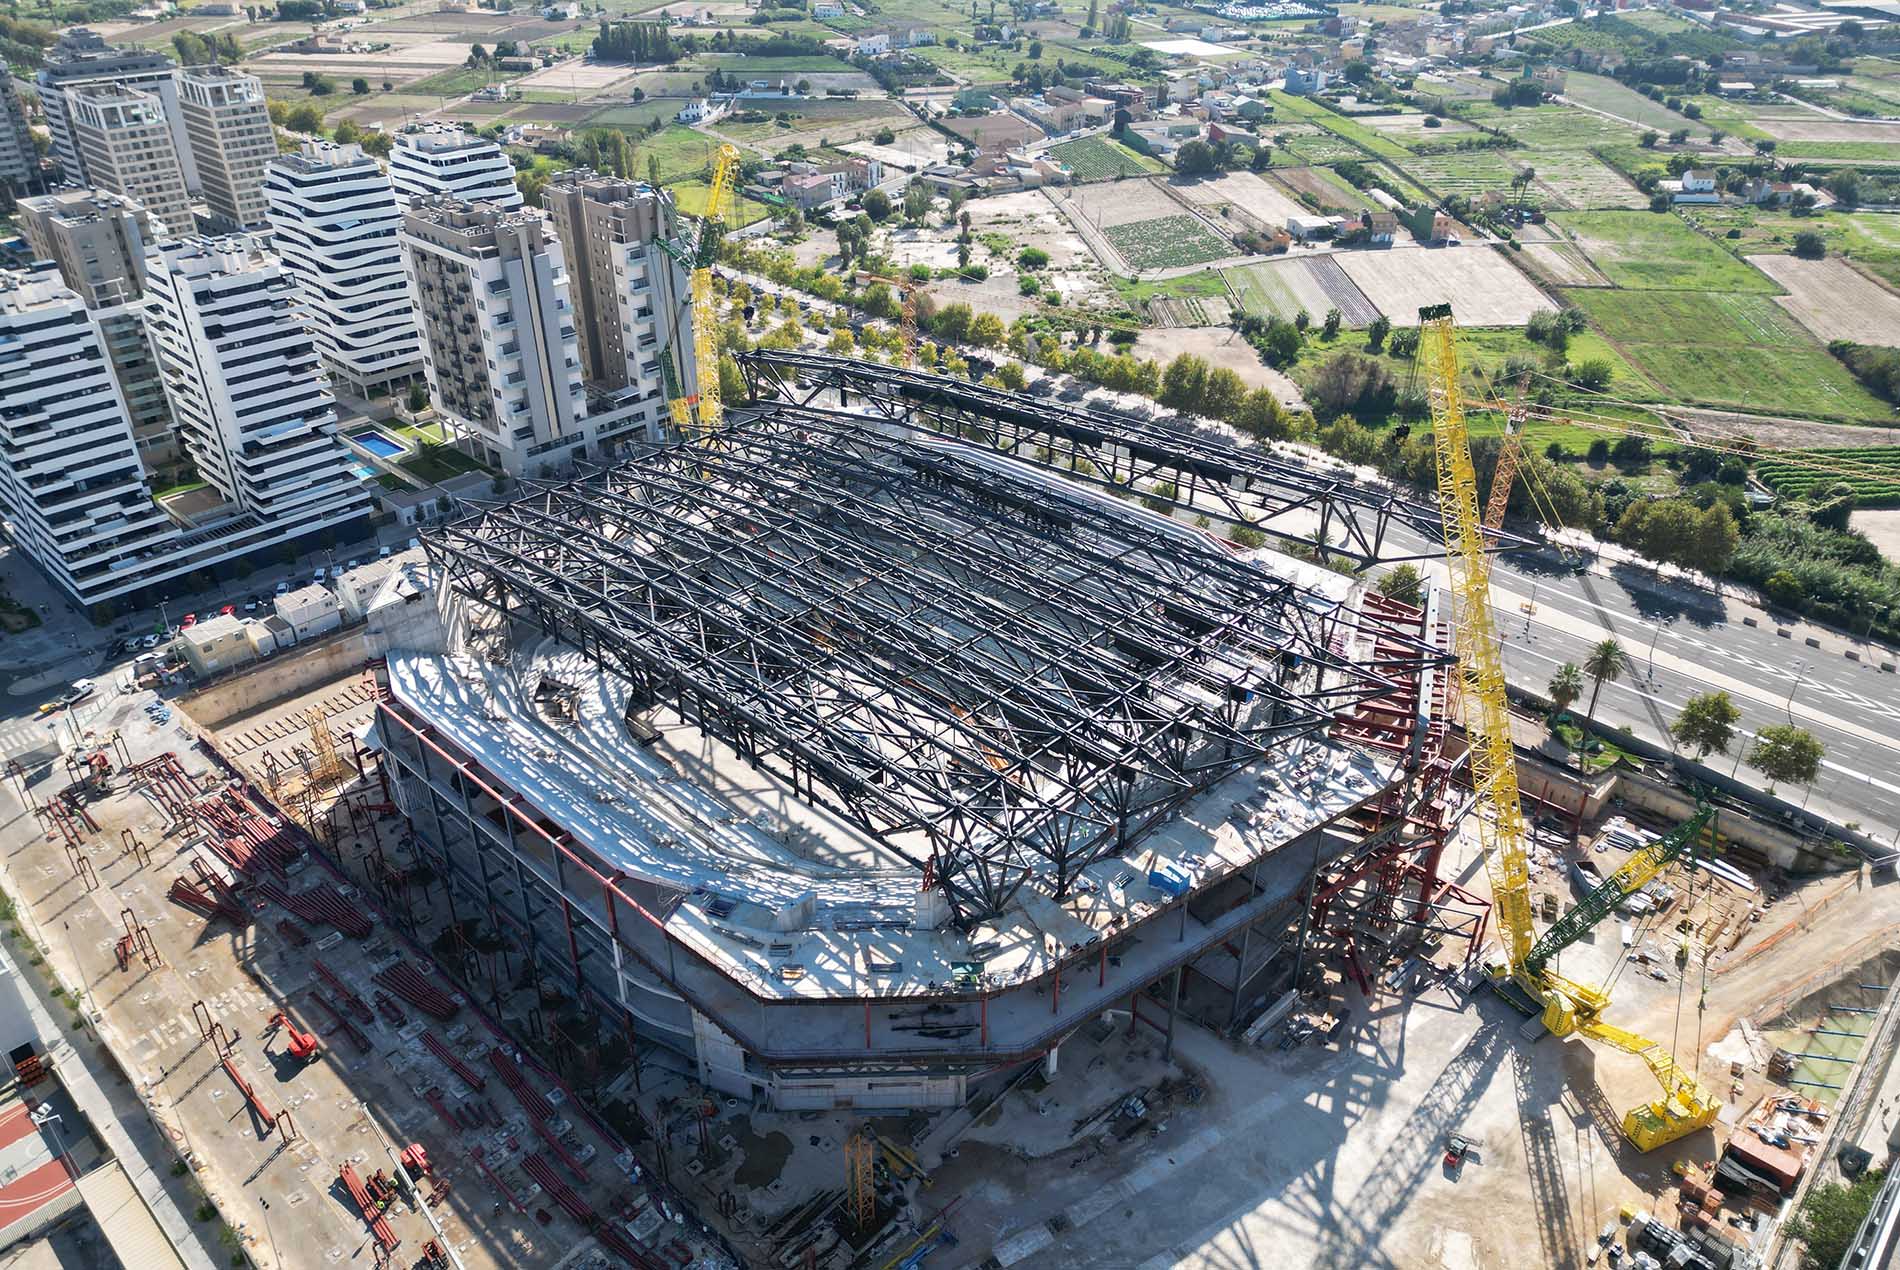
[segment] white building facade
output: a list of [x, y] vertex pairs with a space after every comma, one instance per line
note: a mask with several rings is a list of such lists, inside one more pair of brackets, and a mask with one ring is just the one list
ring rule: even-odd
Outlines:
[[117, 85], [143, 91], [159, 98], [187, 190], [196, 192], [199, 183], [178, 104], [173, 62], [162, 53], [133, 46], [113, 46], [85, 27], [64, 31], [35, 78], [51, 139], [53, 154], [63, 171], [68, 184], [99, 184], [98, 178], [87, 171], [72, 129], [68, 92], [86, 85]]
[[0, 482], [14, 541], [60, 589], [84, 607], [116, 594], [137, 581], [144, 563], [176, 542], [177, 530], [154, 502], [141, 465], [127, 409], [96, 322], [79, 295], [66, 286], [51, 262], [41, 262], [28, 271], [0, 271]]
[[514, 167], [497, 143], [452, 126], [429, 125], [398, 135], [389, 156], [389, 172], [396, 193], [405, 207], [422, 197], [445, 196], [467, 202], [489, 202], [507, 211], [524, 205], [516, 184]]
[[66, 93], [72, 135], [91, 185], [136, 201], [163, 227], [163, 236], [184, 236], [195, 232], [195, 220], [171, 126], [161, 97], [118, 85], [91, 85]]
[[180, 436], [201, 474], [227, 501], [220, 513], [237, 529], [252, 525], [272, 527], [275, 541], [287, 542], [364, 520], [370, 509], [370, 496], [338, 438], [334, 400], [323, 382], [311, 338], [293, 308], [293, 287], [276, 258], [257, 250], [248, 237], [166, 243], [149, 258], [148, 296], [149, 334], [157, 353]]
[[309, 140], [295, 153], [273, 161], [263, 189], [275, 249], [296, 285], [301, 308], [316, 343], [319, 356], [331, 375], [362, 397], [391, 390], [422, 375], [421, 338], [403, 269], [399, 234], [401, 215], [391, 181], [376, 161], [357, 146]]

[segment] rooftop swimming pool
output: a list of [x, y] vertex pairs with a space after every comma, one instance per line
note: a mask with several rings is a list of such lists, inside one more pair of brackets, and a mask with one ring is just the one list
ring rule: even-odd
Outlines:
[[405, 447], [385, 434], [375, 429], [366, 429], [350, 435], [349, 439], [358, 446], [381, 458], [388, 460], [395, 459], [406, 452]]

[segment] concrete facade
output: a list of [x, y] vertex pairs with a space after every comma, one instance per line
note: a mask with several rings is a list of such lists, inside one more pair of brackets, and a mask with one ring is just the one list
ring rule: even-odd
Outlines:
[[65, 96], [70, 115], [71, 132], [89, 183], [137, 202], [164, 228], [161, 237], [189, 236], [196, 227], [179, 154], [162, 97], [119, 85], [103, 84], [72, 89]]
[[63, 32], [35, 78], [51, 139], [54, 158], [62, 169], [66, 183], [99, 185], [98, 177], [88, 171], [71, 123], [70, 91], [89, 84], [124, 85], [159, 97], [187, 191], [195, 191], [199, 185], [178, 103], [173, 61], [162, 53], [133, 46], [111, 46], [89, 29], [78, 27]]
[[523, 207], [523, 200], [514, 181], [514, 168], [497, 143], [450, 125], [429, 124], [398, 135], [387, 162], [395, 192], [405, 208], [420, 199], [442, 195], [468, 202], [491, 203], [504, 210]]
[[223, 230], [260, 227], [266, 218], [262, 185], [267, 167], [278, 152], [261, 82], [255, 77], [229, 67], [212, 65], [186, 68], [176, 74], [179, 104], [184, 119], [189, 146], [200, 176], [203, 194], [215, 227]]
[[0, 182], [10, 187], [16, 196], [38, 190], [42, 184], [38, 154], [33, 144], [25, 109], [10, 74], [0, 74]]

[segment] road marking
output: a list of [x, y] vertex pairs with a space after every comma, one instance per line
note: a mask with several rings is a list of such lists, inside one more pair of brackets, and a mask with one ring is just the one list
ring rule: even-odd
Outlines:
[[1900, 787], [1889, 783], [1862, 772], [1835, 763], [1824, 758], [1821, 762], [1822, 766], [1890, 793], [1900, 794]]
[[1054, 1238], [1045, 1225], [1039, 1225], [1023, 1231], [994, 1246], [991, 1254], [1001, 1266], [1008, 1267], [1026, 1259], [1054, 1242]]

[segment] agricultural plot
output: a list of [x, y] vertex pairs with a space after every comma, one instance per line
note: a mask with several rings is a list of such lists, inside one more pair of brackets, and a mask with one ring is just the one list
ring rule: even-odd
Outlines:
[[1348, 277], [1383, 314], [1404, 325], [1414, 324], [1420, 307], [1450, 301], [1461, 324], [1487, 327], [1522, 326], [1534, 313], [1553, 310], [1556, 306], [1501, 254], [1487, 245], [1471, 245], [1441, 248], [1404, 248], [1381, 251], [1346, 251], [1334, 256]]
[[1706, 123], [1689, 119], [1612, 78], [1573, 70], [1566, 75], [1564, 96], [1577, 104], [1621, 118], [1665, 134], [1687, 127], [1694, 137], [1705, 139], [1711, 131]]
[[1900, 298], [1837, 258], [1812, 260], [1780, 255], [1746, 258], [1789, 292], [1775, 301], [1820, 340], [1846, 339], [1861, 343], [1888, 346], [1900, 345]]
[[[1758, 126], [1777, 140], [1792, 142], [1864, 143], [1869, 145], [1900, 146], [1900, 122], [1845, 120], [1830, 119], [1814, 113], [1807, 113], [1799, 119], [1757, 118]], [[1891, 156], [1900, 160], [1900, 151]]]
[[1867, 392], [1840, 363], [1820, 346], [1772, 298], [1760, 295], [1591, 290], [1566, 291], [1565, 298], [1585, 311], [1606, 337], [1664, 391], [1685, 401], [1735, 407], [1771, 414], [1870, 421], [1890, 417], [1890, 408]]
[[1313, 124], [1350, 142], [1361, 150], [1385, 159], [1400, 160], [1410, 157], [1409, 149], [1358, 120], [1339, 114], [1316, 102], [1275, 90], [1268, 93], [1277, 119], [1297, 119]]
[[1521, 255], [1545, 277], [1555, 284], [1571, 286], [1609, 287], [1609, 282], [1574, 245], [1562, 242], [1540, 243], [1526, 242]]
[[1647, 197], [1633, 184], [1591, 154], [1585, 153], [1531, 155], [1530, 164], [1537, 173], [1536, 184], [1546, 190], [1555, 201], [1572, 208], [1610, 208], [1631, 209], [1647, 207]]
[[1284, 188], [1297, 200], [1302, 195], [1311, 195], [1326, 214], [1353, 212], [1371, 207], [1370, 201], [1333, 172], [1322, 167], [1298, 167], [1271, 171], [1269, 180]]
[[1333, 308], [1339, 308], [1346, 326], [1363, 327], [1379, 314], [1377, 309], [1348, 277], [1332, 256], [1309, 256], [1291, 258], [1224, 271], [1246, 311], [1291, 321], [1302, 311], [1317, 319]]
[[1102, 232], [1132, 270], [1141, 271], [1191, 266], [1234, 254], [1232, 245], [1212, 232], [1195, 217], [1185, 214], [1176, 214], [1151, 220], [1130, 222], [1104, 227]]
[[1269, 225], [1283, 225], [1290, 216], [1310, 215], [1308, 209], [1260, 175], [1248, 172], [1235, 172], [1183, 185], [1180, 190], [1190, 201], [1207, 206], [1230, 204], [1257, 220]]
[[1051, 196], [1066, 204], [1100, 230], [1116, 225], [1160, 219], [1180, 213], [1183, 209], [1158, 182], [1144, 180], [1105, 185], [1081, 186], [1053, 192]]
[[1102, 137], [1089, 137], [1051, 147], [1047, 155], [1069, 170], [1074, 180], [1081, 182], [1101, 181], [1126, 176], [1139, 176], [1165, 171], [1164, 164]]
[[1775, 283], [1672, 215], [1630, 211], [1558, 212], [1551, 219], [1575, 239], [1601, 272], [1616, 286], [1635, 289], [1755, 293], [1777, 292]]
[[1292, 137], [1282, 150], [1305, 164], [1321, 165], [1349, 161], [1363, 161], [1366, 155], [1360, 148], [1341, 138], [1322, 131], [1316, 131], [1310, 134]]
[[1423, 143], [1476, 131], [1470, 125], [1451, 117], [1437, 118], [1434, 124], [1427, 124], [1427, 120], [1436, 118], [1422, 112], [1403, 112], [1394, 114], [1368, 115], [1362, 121], [1382, 133], [1397, 138]]
[[1829, 487], [1843, 482], [1852, 488], [1860, 506], [1891, 506], [1900, 504], [1900, 446], [1868, 446], [1862, 447], [1801, 451], [1849, 468], [1853, 474], [1847, 475], [1819, 472], [1778, 457], [1767, 457], [1757, 461], [1755, 470], [1760, 479], [1778, 494], [1787, 498], [1800, 498], [1815, 486]]
[[1564, 106], [1552, 105], [1528, 108], [1498, 109], [1481, 118], [1482, 122], [1497, 128], [1532, 149], [1559, 149], [1580, 150], [1602, 145], [1629, 144], [1639, 140], [1641, 129], [1587, 112]]
[[[1488, 192], [1508, 189], [1513, 178], [1528, 162], [1513, 152], [1494, 150], [1481, 150], [1410, 158], [1399, 166], [1408, 176], [1441, 196], [1459, 195], [1476, 197]], [[1531, 188], [1525, 201], [1540, 207], [1546, 200], [1538, 189]]]

